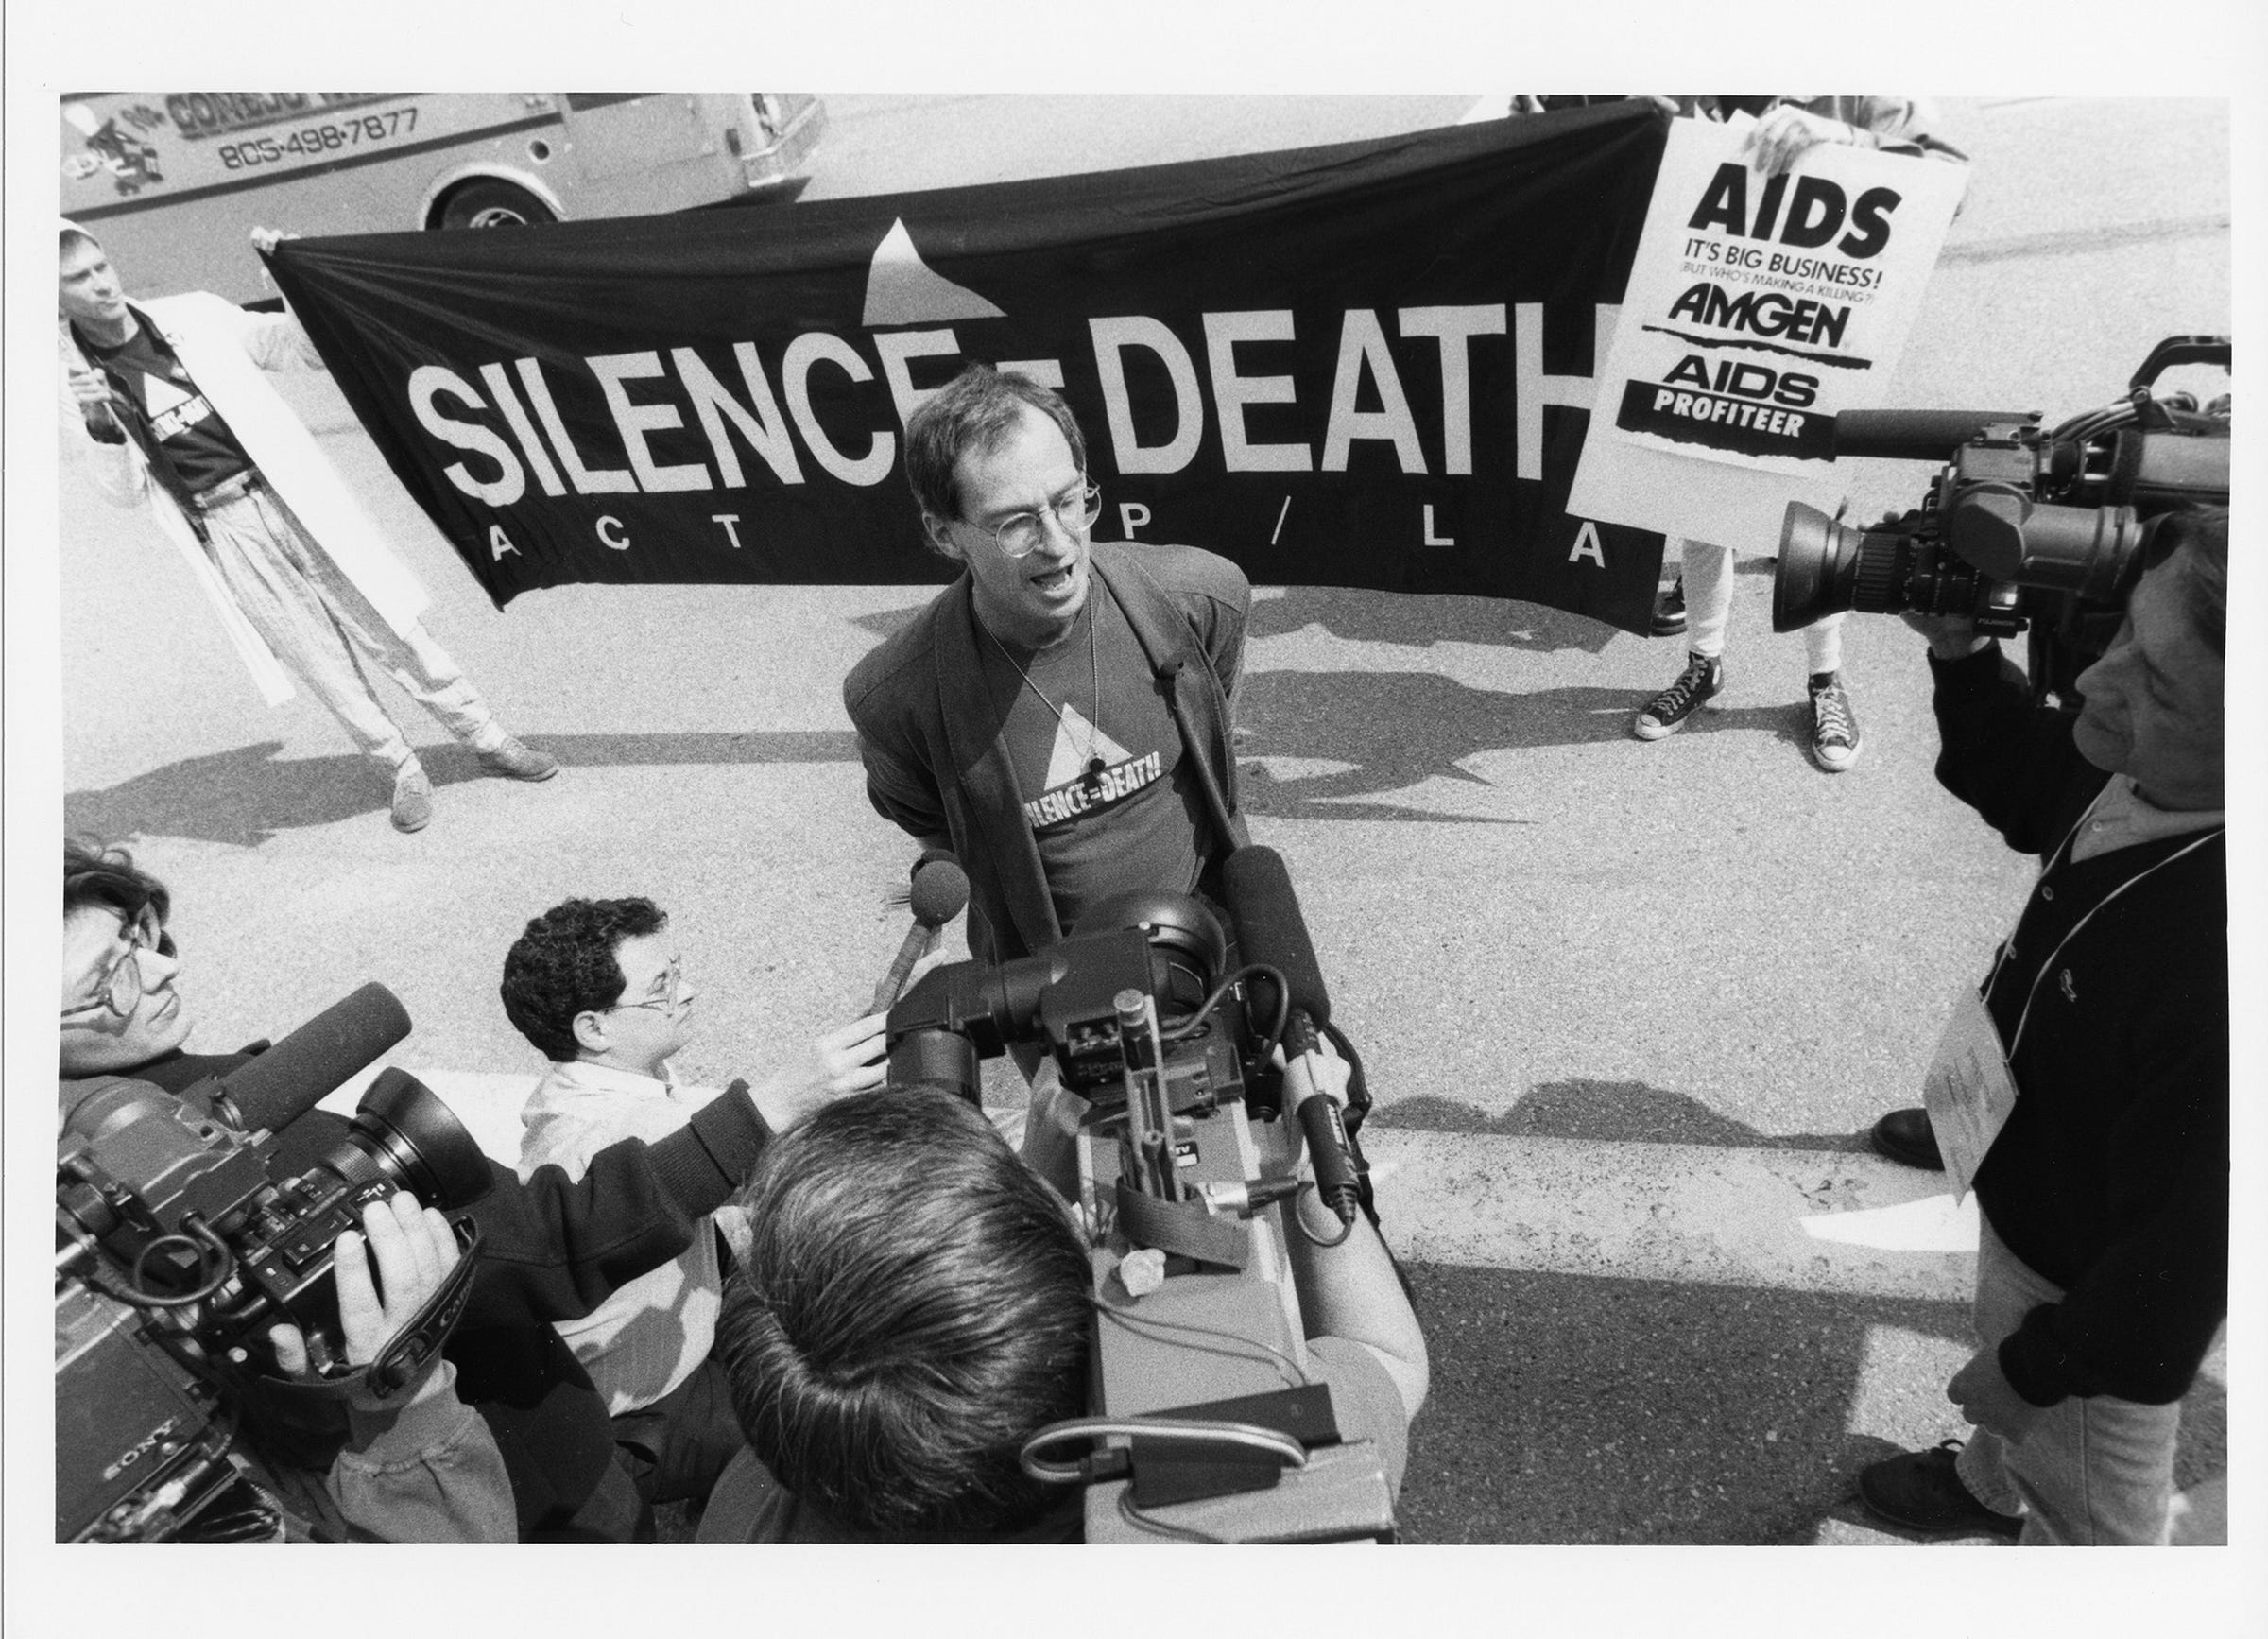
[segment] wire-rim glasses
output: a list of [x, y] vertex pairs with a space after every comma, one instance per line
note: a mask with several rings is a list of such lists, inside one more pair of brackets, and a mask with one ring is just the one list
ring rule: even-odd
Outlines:
[[139, 959], [144, 953], [160, 951], [163, 934], [154, 906], [146, 905], [129, 920], [123, 918], [121, 930], [129, 946], [105, 967], [91, 999], [62, 1009], [60, 1017], [65, 1021], [106, 1010], [121, 1020], [130, 1018], [146, 992]]
[[[1044, 543], [1046, 535], [1042, 511], [1029, 510], [1012, 514], [988, 529], [1001, 554], [1014, 561], [1028, 557]], [[1078, 487], [1057, 497], [1045, 509], [1067, 534], [1079, 537], [1099, 519], [1102, 509], [1099, 487], [1082, 478]]]
[[674, 1014], [679, 1010], [684, 1001], [681, 957], [672, 957], [667, 968], [668, 990], [665, 997], [649, 999], [634, 1002], [619, 1002], [607, 1010], [618, 1010], [627, 1009], [642, 1009]]

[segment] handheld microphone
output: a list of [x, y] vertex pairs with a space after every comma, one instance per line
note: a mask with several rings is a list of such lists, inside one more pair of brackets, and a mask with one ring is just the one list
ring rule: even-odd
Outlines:
[[[1223, 894], [1238, 926], [1242, 960], [1275, 968], [1284, 975], [1289, 1017], [1282, 1043], [1286, 1065], [1285, 1085], [1309, 1145], [1318, 1198], [1346, 1224], [1351, 1225], [1360, 1205], [1360, 1173], [1336, 1099], [1318, 1094], [1314, 1066], [1321, 1053], [1317, 1028], [1330, 1021], [1330, 997], [1283, 857], [1266, 846], [1247, 846], [1228, 856], [1222, 868]], [[1263, 977], [1253, 982], [1255, 1010], [1271, 1012], [1276, 1003], [1275, 985]]]
[[281, 1130], [410, 1033], [411, 1021], [399, 998], [374, 980], [350, 993], [244, 1065], [202, 1086], [219, 1114], [243, 1130]]
[[930, 947], [940, 928], [963, 909], [969, 899], [969, 881], [959, 864], [949, 858], [930, 858], [916, 868], [911, 880], [910, 906], [915, 921], [873, 996], [869, 1012], [884, 1013], [897, 1001], [913, 966]]

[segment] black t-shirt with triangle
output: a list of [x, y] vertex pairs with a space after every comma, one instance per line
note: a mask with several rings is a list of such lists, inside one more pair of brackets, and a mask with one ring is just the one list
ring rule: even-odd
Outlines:
[[1095, 577], [1079, 617], [1065, 641], [1037, 653], [987, 638], [979, 644], [988, 690], [1005, 723], [1005, 739], [1061, 927], [1077, 932], [1083, 912], [1101, 901], [1134, 891], [1191, 892], [1203, 868], [1198, 844], [1206, 822], [1202, 793], [1183, 765], [1181, 740], [1159, 681], [1105, 582]]
[[89, 340], [81, 331], [74, 334], [85, 355], [107, 374], [114, 397], [126, 400], [124, 409], [139, 423], [141, 448], [169, 465], [182, 492], [196, 494], [236, 476], [253, 465], [236, 438], [180, 362], [146, 322], [137, 322], [134, 335], [119, 347], [106, 348]]

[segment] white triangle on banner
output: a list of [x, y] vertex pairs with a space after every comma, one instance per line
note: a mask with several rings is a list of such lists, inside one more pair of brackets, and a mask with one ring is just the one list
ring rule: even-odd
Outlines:
[[145, 373], [146, 413], [153, 419], [188, 402], [192, 395], [183, 391], [163, 377]]
[[866, 326], [910, 324], [960, 319], [1006, 317], [1004, 311], [983, 297], [937, 274], [924, 263], [902, 219], [898, 219], [878, 247], [871, 261], [863, 320]]
[[1107, 768], [1131, 759], [1131, 753], [1086, 719], [1073, 705], [1061, 706], [1059, 723], [1045, 781], [1045, 789], [1053, 790], [1085, 776], [1090, 757], [1100, 756]]

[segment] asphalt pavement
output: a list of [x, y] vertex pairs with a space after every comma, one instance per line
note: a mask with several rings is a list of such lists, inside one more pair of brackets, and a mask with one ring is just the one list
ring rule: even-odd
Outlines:
[[[1770, 1544], [1899, 1542], [1863, 1524], [1851, 1487], [1864, 1461], [1961, 1432], [1941, 1384], [1963, 1357], [1973, 1242], [1937, 1180], [1868, 1154], [1862, 1134], [1882, 1110], [1912, 1101], [1953, 988], [1974, 979], [2020, 901], [2030, 869], [1933, 782], [1934, 741], [1920, 641], [1894, 619], [1853, 617], [1845, 665], [1866, 744], [1854, 770], [1829, 776], [1808, 763], [1802, 639], [1769, 632], [1770, 563], [1761, 551], [1741, 562], [1722, 707], [1656, 745], [1630, 738], [1630, 715], [1678, 671], [1683, 650], [1527, 604], [1304, 588], [1263, 590], [1255, 607], [1240, 732], [1253, 834], [1289, 857], [1342, 1020], [1369, 1061], [1383, 1227], [1406, 1266], [1434, 1354], [1434, 1400], [1415, 1429], [1402, 1521], [1413, 1542]], [[859, 1009], [904, 925], [885, 904], [912, 850], [868, 804], [837, 685], [850, 664], [929, 596], [928, 588], [559, 587], [495, 611], [398, 489], [326, 379], [287, 389], [437, 596], [428, 623], [522, 736], [565, 765], [547, 785], [489, 780], [398, 696], [438, 787], [431, 828], [404, 837], [387, 824], [387, 787], [306, 698], [265, 710], [168, 547], [66, 473], [62, 496], [63, 820], [124, 842], [170, 884], [202, 1048], [281, 1033], [370, 977], [399, 992], [418, 1027], [393, 1059], [413, 1068], [532, 1078], [541, 1067], [495, 1001], [501, 957], [524, 920], [566, 895], [652, 894], [672, 915], [699, 1012], [682, 1072], [698, 1081], [751, 1072]], [[2160, 335], [2230, 326], [2226, 112], [2216, 104], [2030, 99], [1946, 105], [1975, 180], [1902, 364], [1892, 403], [2081, 409], [2110, 399]], [[838, 99], [808, 198], [1130, 163], [1452, 120], [1467, 99], [1326, 99], [1284, 138], [1257, 112], [1137, 99]], [[2210, 1541], [2225, 1462], [2226, 1368], [2217, 1361], [2190, 1399], [2180, 1474], [2198, 1504], [2187, 1528]], [[1867, 461], [1853, 475], [1860, 511], [1917, 502], [1925, 469]], [[954, 148], [963, 129], [990, 133], [979, 157]]]

